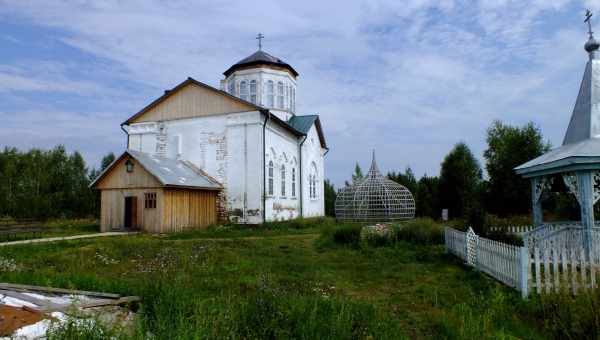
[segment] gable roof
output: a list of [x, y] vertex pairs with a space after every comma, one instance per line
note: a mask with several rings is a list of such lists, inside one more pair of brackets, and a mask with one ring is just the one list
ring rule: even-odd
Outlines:
[[149, 104], [141, 110], [132, 116], [120, 125], [127, 125], [132, 123], [138, 118], [167, 99], [175, 94], [180, 90], [188, 85], [193, 84], [204, 88], [226, 97], [227, 98], [242, 104], [247, 105], [250, 110], [266, 110], [262, 107], [232, 95], [224, 91], [218, 89], [189, 77], [187, 79], [170, 90], [165, 90], [164, 94]]
[[104, 170], [90, 185], [91, 188], [98, 183], [123, 159], [127, 156], [129, 156], [136, 160], [144, 169], [159, 181], [161, 185], [171, 187], [178, 187], [195, 188], [213, 190], [219, 190], [223, 188], [219, 182], [191, 163], [186, 161], [165, 158], [156, 156], [146, 153], [130, 150], [126, 150], [123, 154]]
[[249, 66], [258, 65], [271, 65], [281, 67], [286, 69], [290, 71], [295, 78], [299, 75], [297, 71], [290, 65], [279, 58], [273, 56], [268, 53], [261, 50], [259, 50], [251, 55], [239, 61], [233, 65], [223, 73], [227, 77], [238, 69]]
[[301, 116], [294, 116], [287, 122], [290, 126], [304, 135], [308, 133], [313, 124], [315, 125], [318, 133], [321, 145], [323, 148], [327, 149], [326, 143], [319, 116], [317, 115], [303, 115]]

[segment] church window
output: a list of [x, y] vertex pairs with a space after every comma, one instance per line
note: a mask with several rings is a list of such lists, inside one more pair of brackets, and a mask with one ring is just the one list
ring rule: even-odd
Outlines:
[[314, 177], [313, 175], [309, 175], [309, 196], [311, 199], [314, 198], [313, 193], [313, 181]]
[[252, 80], [251, 82], [250, 80], [250, 101], [255, 104], [257, 103], [257, 85], [256, 80]]
[[292, 87], [291, 92], [291, 108], [292, 112], [295, 112], [295, 104], [296, 106], [295, 99], [295, 88]]
[[274, 82], [271, 80], [270, 79], [267, 83], [267, 106], [270, 107], [274, 107]]
[[296, 197], [296, 172], [295, 168], [292, 168], [291, 179], [291, 195], [292, 197]]
[[283, 108], [284, 106], [284, 87], [283, 82], [278, 82], [278, 106], [279, 108]]
[[240, 84], [240, 98], [244, 100], [248, 100], [248, 86], [246, 81], [242, 81]]
[[236, 82], [232, 81], [229, 83], [228, 90], [229, 94], [234, 95], [235, 95], [235, 83]]
[[286, 196], [286, 182], [285, 177], [286, 179], [286, 172], [285, 167], [283, 164], [281, 167], [281, 196], [284, 197]]
[[274, 191], [273, 188], [274, 185], [273, 180], [273, 162], [271, 161], [269, 161], [268, 168], [268, 195], [271, 196], [272, 196]]
[[287, 84], [285, 87], [285, 102], [287, 107], [290, 108], [292, 107], [289, 105], [289, 101], [290, 95], [289, 96], [290, 88]]

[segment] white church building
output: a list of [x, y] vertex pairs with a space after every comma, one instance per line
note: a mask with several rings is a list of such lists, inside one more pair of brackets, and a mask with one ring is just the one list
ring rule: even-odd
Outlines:
[[[215, 217], [240, 223], [257, 224], [262, 222], [324, 215], [324, 158], [328, 150], [320, 120], [318, 115], [298, 115], [296, 111], [296, 96], [298, 72], [290, 65], [260, 49], [226, 70], [219, 89], [189, 78], [170, 90], [122, 123], [122, 128], [127, 134], [128, 150], [107, 169], [92, 185], [102, 191], [102, 230], [128, 229], [163, 230], [177, 230], [214, 222], [211, 218], [201, 223], [200, 215], [211, 212], [213, 204], [211, 200], [195, 203], [191, 197], [199, 197], [198, 191], [204, 191], [214, 196]], [[194, 204], [205, 204], [203, 209], [195, 211]]]

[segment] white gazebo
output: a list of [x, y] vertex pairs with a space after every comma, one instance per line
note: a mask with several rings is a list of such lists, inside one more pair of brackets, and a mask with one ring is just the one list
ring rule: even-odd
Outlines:
[[[589, 55], [580, 89], [562, 145], [555, 149], [515, 168], [516, 172], [526, 178], [531, 179], [532, 205], [534, 230], [525, 234], [524, 241], [529, 248], [537, 247], [542, 248], [553, 246], [584, 249], [588, 255], [594, 254], [600, 240], [600, 228], [596, 227], [594, 216], [594, 205], [600, 197], [600, 59], [597, 55], [600, 45], [594, 38], [590, 27], [588, 40], [585, 44], [585, 49]], [[544, 223], [542, 216], [541, 196], [544, 191], [549, 189], [553, 178], [561, 176], [566, 186], [578, 201], [581, 213], [581, 221], [561, 223]], [[589, 26], [589, 15], [587, 21]]]

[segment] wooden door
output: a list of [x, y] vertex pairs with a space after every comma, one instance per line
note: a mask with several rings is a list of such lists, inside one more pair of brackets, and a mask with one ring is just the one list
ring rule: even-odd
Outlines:
[[130, 197], [125, 197], [125, 221], [124, 225], [125, 229], [137, 229], [137, 197], [132, 196]]

